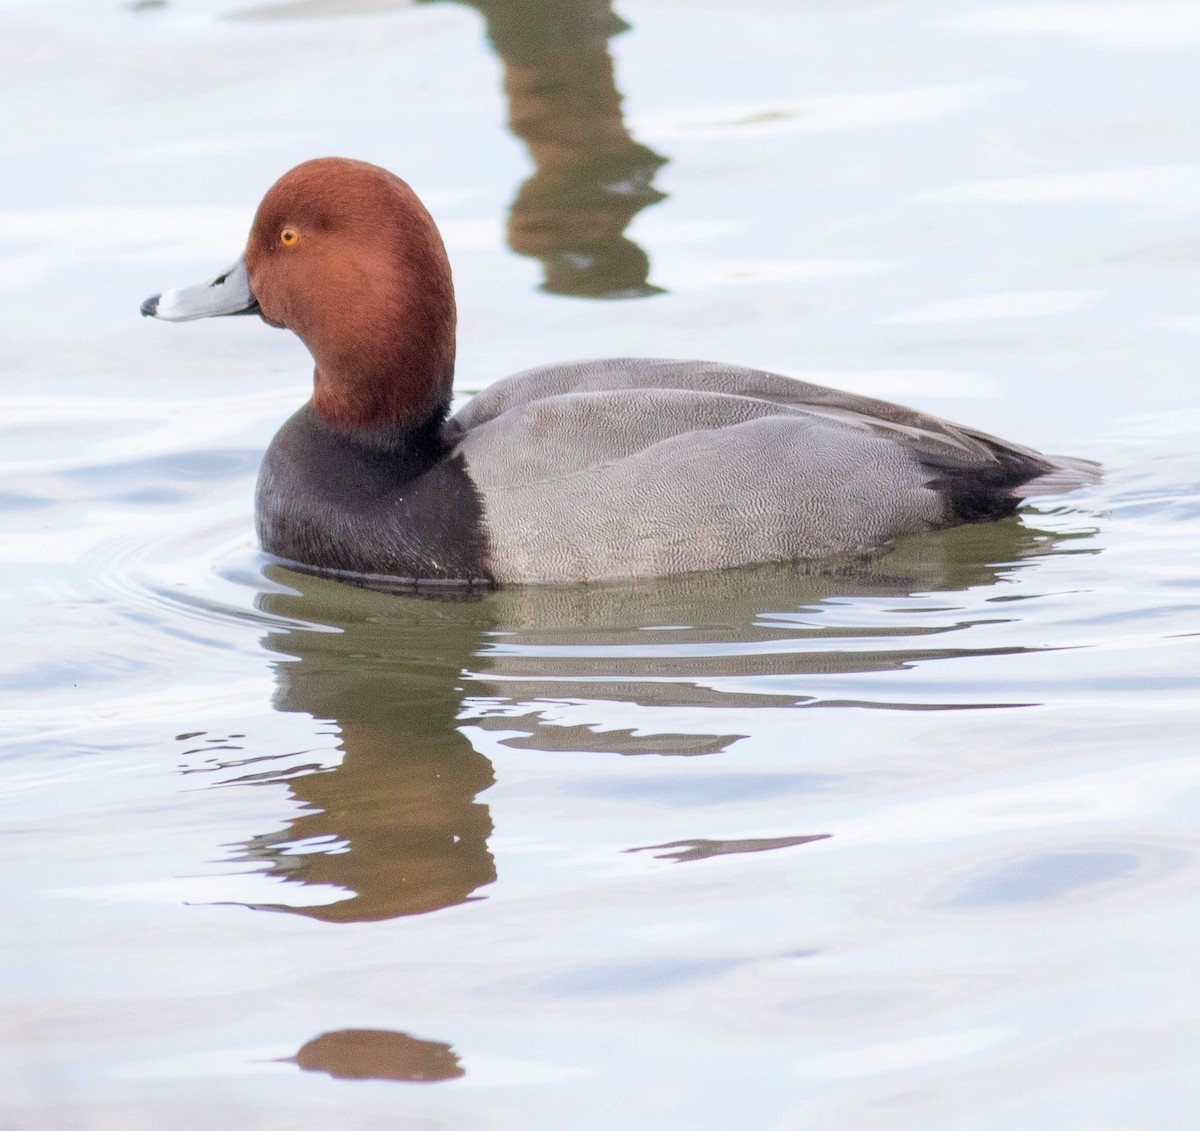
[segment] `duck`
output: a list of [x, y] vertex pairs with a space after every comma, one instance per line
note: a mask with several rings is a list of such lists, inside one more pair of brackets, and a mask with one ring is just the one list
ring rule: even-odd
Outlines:
[[574, 584], [665, 576], [774, 562], [801, 562], [817, 570], [877, 556], [903, 536], [1008, 517], [1029, 497], [1063, 493], [1097, 481], [1099, 466], [1084, 459], [1051, 456], [903, 406], [748, 367], [708, 361], [621, 357], [551, 363], [499, 380], [451, 414], [456, 344], [456, 309], [450, 262], [433, 219], [409, 184], [382, 166], [327, 156], [292, 167], [269, 188], [254, 216], [245, 252], [232, 266], [204, 284], [156, 293], [141, 305], [142, 314], [168, 322], [247, 314], [299, 335], [314, 360], [313, 396], [281, 426], [262, 459], [254, 506], [261, 549], [292, 567], [368, 586]]

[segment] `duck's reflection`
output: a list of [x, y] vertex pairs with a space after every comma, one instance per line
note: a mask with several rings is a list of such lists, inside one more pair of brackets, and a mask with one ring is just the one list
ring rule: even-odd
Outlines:
[[503, 64], [511, 130], [526, 146], [536, 169], [518, 190], [508, 217], [508, 242], [514, 252], [540, 260], [546, 272], [542, 288], [550, 293], [599, 298], [638, 297], [661, 292], [648, 282], [650, 263], [645, 251], [623, 234], [636, 213], [666, 196], [652, 186], [653, 177], [667, 159], [633, 140], [624, 123], [608, 40], [628, 27], [612, 10], [611, 0], [464, 0], [483, 14], [491, 42]]
[[[614, 702], [646, 706], [685, 703], [715, 710], [732, 705], [805, 706], [812, 673], [888, 670], [1014, 649], [962, 646], [958, 629], [972, 622], [951, 597], [938, 597], [936, 616], [900, 616], [864, 624], [858, 615], [842, 621], [841, 609], [871, 611], [881, 596], [901, 604], [913, 594], [991, 587], [1029, 558], [1070, 549], [1014, 521], [925, 536], [870, 570], [839, 577], [806, 576], [796, 566], [775, 566], [606, 586], [512, 588], [462, 601], [377, 593], [268, 567], [280, 587], [258, 598], [264, 613], [309, 625], [268, 632], [263, 645], [276, 656], [277, 707], [333, 722], [340, 737], [341, 763], [330, 770], [297, 769], [282, 779], [301, 810], [284, 828], [252, 838], [237, 852], [280, 879], [305, 886], [308, 898], [257, 906], [340, 924], [427, 913], [478, 898], [497, 875], [487, 844], [493, 822], [481, 796], [494, 781], [491, 761], [472, 747], [461, 726], [503, 732], [495, 741], [512, 748], [602, 750], [615, 754], [714, 754], [731, 747], [739, 734], [667, 734], [606, 726]], [[719, 841], [703, 838], [654, 846], [680, 860], [787, 848], [831, 830], [799, 829], [777, 841]], [[562, 704], [582, 705], [583, 722], [567, 726], [554, 712]], [[280, 777], [253, 774], [241, 759], [236, 781], [280, 783]], [[332, 886], [343, 898], [309, 907]], [[982, 620], [995, 621], [1001, 606], [988, 606]], [[903, 702], [870, 705], [904, 710]]]
[[326, 1073], [338, 1079], [372, 1079], [419, 1083], [427, 1083], [461, 1078], [465, 1072], [451, 1046], [442, 1042], [419, 1039], [400, 1032], [369, 1029], [349, 1029], [325, 1033], [307, 1042], [291, 1060], [302, 1070]]
[[[305, 810], [282, 831], [257, 837], [246, 845], [246, 856], [267, 862], [269, 873], [305, 885], [332, 885], [349, 891], [349, 897], [325, 905], [276, 908], [332, 922], [358, 922], [418, 914], [464, 902], [497, 877], [486, 841], [493, 828], [487, 807], [474, 799], [495, 781], [490, 761], [474, 751], [454, 721], [462, 703], [460, 674], [479, 647], [480, 629], [473, 606], [418, 600], [406, 602], [316, 582], [312, 591], [271, 593], [263, 596], [262, 606], [280, 617], [321, 620], [344, 631], [270, 633], [264, 642], [270, 650], [297, 660], [278, 663], [275, 707], [336, 722], [343, 758], [335, 769], [292, 777], [288, 789]], [[314, 851], [292, 852], [298, 841], [314, 846]], [[352, 597], [348, 607], [337, 598]]]

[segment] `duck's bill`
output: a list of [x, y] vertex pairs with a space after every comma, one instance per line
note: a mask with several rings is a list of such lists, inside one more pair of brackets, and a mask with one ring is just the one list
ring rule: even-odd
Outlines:
[[251, 289], [248, 272], [244, 260], [240, 257], [232, 266], [209, 282], [190, 287], [166, 291], [145, 300], [140, 308], [143, 315], [170, 321], [186, 321], [209, 317], [260, 313], [258, 303]]

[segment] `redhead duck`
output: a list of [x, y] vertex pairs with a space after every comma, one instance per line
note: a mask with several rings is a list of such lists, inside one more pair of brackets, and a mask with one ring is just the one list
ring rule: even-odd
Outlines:
[[494, 383], [449, 417], [455, 354], [455, 305], [449, 262], [434, 222], [409, 185], [385, 169], [355, 160], [325, 157], [296, 166], [273, 185], [258, 208], [243, 258], [207, 284], [157, 294], [142, 305], [143, 314], [171, 321], [251, 313], [299, 335], [315, 359], [314, 396], [282, 426], [264, 457], [257, 488], [257, 527], [262, 549], [306, 569], [364, 583], [566, 583], [662, 575], [787, 560], [845, 561], [877, 552], [899, 536], [1012, 515], [1023, 498], [1072, 489], [1097, 478], [1096, 464], [1048, 456], [910, 409], [770, 373], [721, 363], [637, 358], [556, 363]]

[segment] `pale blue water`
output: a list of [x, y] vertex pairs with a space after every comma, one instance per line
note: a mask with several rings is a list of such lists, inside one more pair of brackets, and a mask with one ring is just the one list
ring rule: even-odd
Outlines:
[[[148, 4], [0, 1], [3, 181], [0, 185], [0, 618], [0, 866], [5, 902], [0, 990], [0, 1128], [801, 1128], [1112, 1131], [1191, 1129], [1197, 1095], [1200, 524], [1196, 365], [1200, 296], [1200, 8], [1190, 3], [829, 3], [626, 0], [575, 55], [536, 47], [546, 18], [495, 0], [490, 47], [481, 11], [452, 3], [184, 0]], [[1000, 524], [909, 541], [866, 576], [821, 578], [784, 566], [656, 584], [500, 592], [478, 601], [436, 602], [350, 590], [271, 568], [253, 548], [251, 491], [261, 449], [307, 388], [308, 359], [298, 342], [248, 319], [164, 327], [137, 317], [142, 297], [216, 273], [239, 251], [261, 192], [293, 162], [332, 152], [381, 162], [412, 181], [444, 228], [459, 287], [463, 394], [524, 366], [558, 358], [624, 354], [706, 357], [762, 366], [897, 400], [1109, 467], [1104, 485]], [[528, 122], [547, 74], [566, 72], [586, 95], [579, 147], [530, 151], [504, 124]]]

